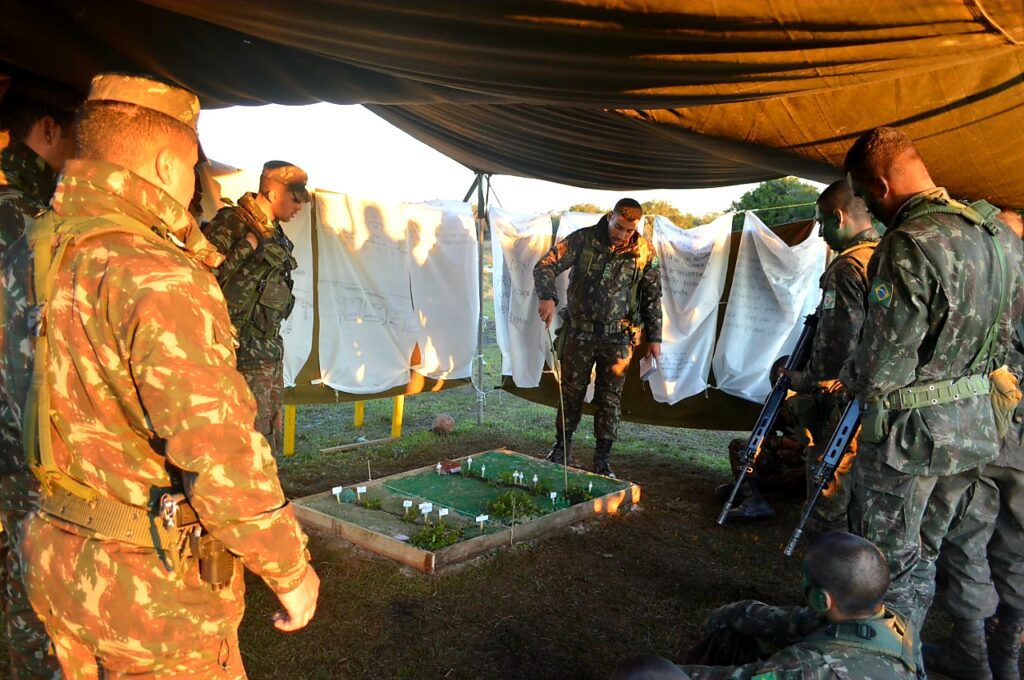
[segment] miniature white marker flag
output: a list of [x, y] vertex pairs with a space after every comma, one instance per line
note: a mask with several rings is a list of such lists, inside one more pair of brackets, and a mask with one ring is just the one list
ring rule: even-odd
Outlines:
[[489, 519], [489, 515], [483, 514], [485, 515], [480, 515], [476, 517], [476, 522], [480, 524], [480, 529], [482, 530], [485, 522]]
[[447, 508], [439, 508], [438, 511], [438, 517], [440, 518], [448, 515], [449, 513], [449, 509]]
[[589, 494], [592, 490], [593, 485], [592, 481], [588, 483], [588, 492]]
[[332, 493], [335, 497], [338, 503], [342, 502], [341, 501], [341, 495], [344, 489], [344, 486], [336, 486], [332, 488]]
[[412, 507], [413, 503], [411, 500], [404, 500], [403, 503], [403, 508], [407, 509]]
[[366, 486], [358, 486], [356, 489], [357, 496], [357, 500], [361, 499], [361, 494], [366, 492], [367, 488]]
[[473, 461], [473, 460], [471, 456], [466, 459], [467, 469], [471, 469]]
[[421, 513], [426, 514], [432, 511], [433, 507], [432, 502], [424, 502], [419, 504], [419, 509]]
[[442, 465], [439, 461], [436, 465], [436, 471], [438, 475], [440, 475], [442, 471]]
[[485, 475], [486, 471], [486, 466], [485, 464], [481, 466], [481, 477], [482, 479]]
[[550, 498], [553, 506], [555, 505], [556, 499], [558, 494], [557, 491], [554, 491], [550, 492]]

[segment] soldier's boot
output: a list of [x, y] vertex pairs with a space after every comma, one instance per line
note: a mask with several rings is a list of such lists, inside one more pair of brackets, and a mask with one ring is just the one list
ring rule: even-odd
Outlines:
[[726, 519], [746, 521], [751, 520], [767, 519], [775, 516], [775, 511], [763, 496], [755, 480], [750, 479], [745, 480], [746, 488], [746, 493], [741, 502], [730, 509]]
[[1024, 633], [1024, 612], [1013, 610], [1007, 607], [1000, 607], [998, 614], [998, 623], [989, 638], [988, 643], [989, 664], [995, 680], [1021, 680], [1019, 664]]
[[613, 440], [607, 439], [597, 439], [595, 444], [594, 465], [594, 469], [595, 473], [611, 477], [616, 477], [610, 466], [610, 455], [613, 444]]
[[554, 443], [546, 456], [546, 460], [556, 464], [561, 465], [567, 463], [572, 464], [572, 435], [570, 434], [563, 440], [562, 436], [558, 435]]
[[954, 618], [952, 635], [948, 641], [941, 645], [923, 644], [922, 651], [925, 667], [929, 672], [940, 673], [956, 680], [992, 680], [993, 676], [990, 669], [985, 634], [984, 621], [980, 619], [964, 619]]

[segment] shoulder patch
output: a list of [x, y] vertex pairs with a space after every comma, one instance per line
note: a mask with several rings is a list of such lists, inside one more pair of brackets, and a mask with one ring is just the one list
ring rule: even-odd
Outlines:
[[870, 292], [868, 298], [869, 302], [880, 304], [887, 308], [891, 305], [892, 297], [892, 284], [880, 279], [875, 279], [872, 283]]
[[834, 289], [825, 291], [823, 298], [822, 306], [823, 310], [831, 310], [835, 308], [836, 302], [836, 291]]

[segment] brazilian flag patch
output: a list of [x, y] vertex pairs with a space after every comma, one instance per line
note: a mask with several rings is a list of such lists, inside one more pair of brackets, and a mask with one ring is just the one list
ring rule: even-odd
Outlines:
[[823, 300], [823, 310], [831, 310], [835, 308], [836, 302], [836, 290], [829, 290], [824, 293]]
[[875, 279], [872, 284], [871, 290], [868, 297], [869, 301], [883, 306], [887, 308], [891, 306], [893, 290], [891, 283], [879, 279]]

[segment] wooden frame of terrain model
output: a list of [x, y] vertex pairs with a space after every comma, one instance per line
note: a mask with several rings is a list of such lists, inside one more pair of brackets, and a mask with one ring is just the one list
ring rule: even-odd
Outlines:
[[[492, 532], [470, 537], [434, 551], [419, 548], [405, 541], [311, 507], [326, 501], [335, 502], [332, 490], [293, 500], [296, 517], [306, 526], [429, 574], [443, 573], [471, 559], [501, 547], [545, 536], [574, 523], [593, 517], [617, 514], [638, 504], [641, 496], [641, 487], [626, 480], [613, 480], [574, 468], [568, 468], [569, 474], [576, 478], [589, 478], [611, 482], [620, 488], [604, 494]], [[367, 494], [386, 489], [389, 483], [418, 475], [437, 475], [436, 466], [427, 466], [347, 487], [365, 487]], [[468, 459], [496, 453], [512, 457], [532, 467], [549, 466], [560, 473], [561, 466], [506, 449], [474, 453], [454, 460], [464, 466]]]

